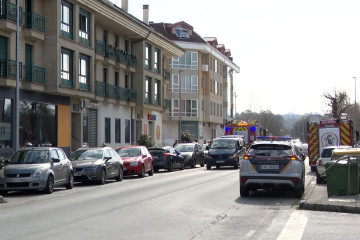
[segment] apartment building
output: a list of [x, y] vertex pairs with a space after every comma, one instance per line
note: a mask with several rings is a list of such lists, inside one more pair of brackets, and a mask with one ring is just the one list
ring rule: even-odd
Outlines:
[[203, 38], [195, 32], [193, 26], [183, 21], [174, 24], [160, 23], [151, 23], [150, 25], [154, 30], [167, 37], [187, 51], [183, 56], [171, 58], [169, 64], [171, 71], [171, 79], [169, 87], [169, 94], [171, 106], [168, 116], [163, 116], [163, 127], [164, 129], [163, 144], [168, 145], [180, 137], [180, 133], [190, 135], [192, 140], [210, 140], [224, 134], [224, 124], [233, 114], [233, 73], [241, 70], [232, 60], [230, 50], [226, 49], [224, 45], [218, 43], [216, 38]]
[[[106, 0], [19, 0], [19, 85], [20, 93], [19, 116], [19, 143], [21, 147], [26, 145], [41, 146], [60, 146], [68, 153], [82, 146], [96, 147], [104, 144], [113, 147], [134, 143], [140, 134], [147, 134], [152, 136], [156, 144], [160, 145], [162, 141], [162, 112], [166, 110], [164, 90], [168, 76], [167, 63], [169, 58], [181, 56], [185, 52], [182, 48], [165, 37], [157, 33], [142, 21], [127, 13], [127, 0], [123, 1], [121, 8]], [[15, 118], [16, 58], [17, 8], [15, 0], [0, 0], [0, 155], [7, 155], [14, 151], [15, 127]]]

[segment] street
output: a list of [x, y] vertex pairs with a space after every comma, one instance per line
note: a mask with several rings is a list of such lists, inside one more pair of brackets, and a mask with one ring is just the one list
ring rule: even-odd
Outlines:
[[[7, 203], [0, 205], [0, 219], [1, 239], [136, 239], [140, 238], [155, 239], [336, 239], [342, 238], [351, 239], [358, 239], [360, 231], [355, 224], [360, 221], [360, 215], [324, 212], [297, 210], [299, 200], [293, 197], [291, 193], [278, 191], [274, 192], [258, 191], [250, 194], [248, 198], [239, 197], [238, 171], [231, 168], [214, 169], [210, 171], [203, 168], [198, 168], [172, 172], [161, 171], [153, 176], [142, 179], [135, 177], [127, 177], [121, 182], [109, 181], [103, 186], [77, 183], [72, 191], [59, 187], [51, 196], [40, 192], [12, 192], [6, 197]], [[314, 174], [307, 168], [306, 184]]]

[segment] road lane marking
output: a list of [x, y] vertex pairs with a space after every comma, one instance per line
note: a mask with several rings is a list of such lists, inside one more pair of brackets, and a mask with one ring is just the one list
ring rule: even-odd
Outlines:
[[248, 232], [246, 236], [247, 237], [251, 237], [255, 232], [255, 230], [252, 230]]
[[303, 233], [307, 223], [308, 217], [306, 217], [304, 212], [298, 211], [294, 211], [291, 215], [285, 226], [280, 234], [277, 239], [278, 240], [289, 240], [287, 239], [296, 240], [301, 240]]

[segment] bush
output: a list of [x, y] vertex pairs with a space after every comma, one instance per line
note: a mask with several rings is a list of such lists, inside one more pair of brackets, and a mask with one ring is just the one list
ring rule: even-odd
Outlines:
[[148, 147], [146, 148], [153, 147], [154, 145], [154, 143], [152, 138], [150, 138], [152, 137], [145, 134], [142, 134], [137, 140], [137, 144], [140, 145]]

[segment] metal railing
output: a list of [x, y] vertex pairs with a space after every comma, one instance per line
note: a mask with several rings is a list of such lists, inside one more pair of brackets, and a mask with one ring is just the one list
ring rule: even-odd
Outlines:
[[[11, 20], [15, 22], [17, 21], [17, 16], [16, 14], [17, 6], [9, 1], [5, 1], [7, 0], [3, 1], [0, 1], [0, 10], [1, 8], [0, 15], [0, 19], [6, 19]], [[23, 22], [22, 17], [23, 19], [22, 12], [22, 7], [19, 7], [19, 13], [20, 11], [19, 18], [19, 23], [22, 24]]]
[[24, 80], [25, 82], [29, 82], [45, 84], [45, 78], [46, 80], [45, 72], [45, 68], [35, 66], [31, 65], [28, 65], [24, 66], [25, 70], [25, 75]]
[[31, 28], [39, 31], [45, 33], [46, 27], [46, 22], [45, 17], [42, 16], [32, 12], [26, 12], [25, 14], [24, 12], [25, 18], [25, 27], [27, 28]]
[[[0, 60], [0, 77], [7, 77], [11, 78], [16, 79], [17, 70], [17, 65], [16, 61], [10, 60]], [[19, 78], [22, 79], [22, 64], [23, 63], [19, 62]]]

